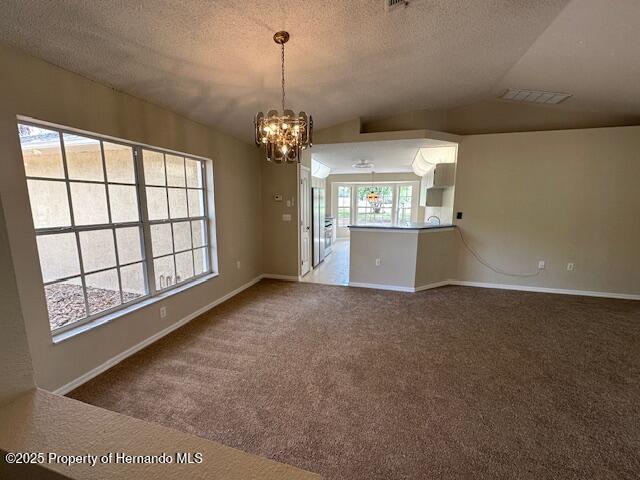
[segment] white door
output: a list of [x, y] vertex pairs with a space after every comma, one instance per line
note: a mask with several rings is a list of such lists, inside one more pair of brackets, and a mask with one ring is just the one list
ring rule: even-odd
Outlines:
[[301, 276], [306, 275], [310, 270], [311, 244], [311, 217], [310, 219], [311, 210], [310, 193], [311, 195], [310, 174], [309, 169], [301, 166], [300, 171], [300, 229], [301, 269]]

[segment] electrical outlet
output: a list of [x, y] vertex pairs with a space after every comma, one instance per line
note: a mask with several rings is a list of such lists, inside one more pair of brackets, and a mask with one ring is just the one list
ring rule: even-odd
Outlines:
[[571, 262], [567, 264], [567, 271], [573, 271], [575, 266], [574, 263]]
[[544, 270], [545, 268], [545, 262], [544, 260], [540, 260], [538, 264], [538, 269], [540, 270]]
[[167, 309], [164, 305], [163, 307], [160, 307], [160, 317], [161, 319], [166, 318], [167, 313]]
[[241, 263], [239, 260], [236, 262], [237, 268], [239, 271], [241, 268]]
[[376, 258], [375, 263], [376, 266], [380, 266], [381, 264], [381, 260], [380, 258]]

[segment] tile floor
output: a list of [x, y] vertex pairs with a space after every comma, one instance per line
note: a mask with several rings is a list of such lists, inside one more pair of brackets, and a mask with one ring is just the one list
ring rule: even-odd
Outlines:
[[348, 239], [338, 239], [334, 244], [332, 253], [320, 264], [301, 279], [304, 282], [334, 285], [348, 285], [349, 279], [349, 251], [350, 243]]

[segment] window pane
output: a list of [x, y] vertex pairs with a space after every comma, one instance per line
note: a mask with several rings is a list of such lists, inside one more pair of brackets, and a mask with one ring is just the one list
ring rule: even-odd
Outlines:
[[19, 124], [18, 126], [24, 164], [26, 176], [54, 178], [64, 178], [64, 171], [61, 150], [59, 133], [54, 131], [29, 125]]
[[185, 169], [184, 158], [182, 157], [166, 154], [165, 158], [166, 164], [167, 178], [167, 182], [169, 186], [181, 187], [185, 187]]
[[36, 229], [42, 228], [71, 226], [71, 222], [67, 190], [65, 182], [59, 181], [33, 180], [27, 180], [30, 201], [34, 225]]
[[141, 263], [134, 264], [123, 267], [120, 270], [123, 300], [125, 303], [147, 294], [145, 282], [145, 274], [144, 265]]
[[71, 195], [75, 224], [78, 225], [84, 225], [105, 224], [109, 222], [105, 186], [101, 184], [77, 183], [70, 183]]
[[80, 277], [67, 280], [61, 282], [45, 286], [45, 290], [50, 328], [54, 330], [65, 325], [75, 322], [87, 316], [86, 312], [82, 285]]
[[79, 234], [83, 263], [84, 271], [89, 272], [116, 266], [116, 262], [115, 247], [113, 239], [113, 232], [109, 229], [103, 230], [96, 230], [80, 232]]
[[189, 222], [179, 222], [173, 224], [174, 247], [176, 252], [183, 251], [191, 248], [191, 231]]
[[183, 282], [194, 276], [193, 256], [191, 251], [187, 251], [175, 255], [176, 264], [176, 280], [177, 283]]
[[192, 230], [193, 246], [194, 248], [201, 247], [206, 245], [206, 233], [205, 224], [203, 220], [195, 221], [191, 222], [192, 224]]
[[338, 217], [337, 219], [339, 227], [345, 227], [349, 225], [351, 221], [351, 186], [338, 186], [338, 206], [337, 211]]
[[105, 162], [107, 173], [107, 178], [109, 182], [126, 183], [135, 184], [135, 176], [133, 158], [133, 151], [132, 147], [113, 143], [103, 142], [103, 146], [105, 158]]
[[193, 250], [195, 269], [195, 275], [199, 275], [205, 273], [208, 269], [208, 257], [206, 248], [199, 249]]
[[157, 290], [161, 290], [175, 284], [175, 277], [174, 260], [173, 255], [169, 256], [160, 258], [154, 260], [155, 282]]
[[94, 314], [117, 306], [121, 304], [120, 292], [119, 288], [117, 270], [115, 269], [88, 275], [85, 277], [85, 281], [87, 292], [87, 299], [89, 306], [89, 313]]
[[204, 216], [204, 211], [203, 190], [188, 189], [188, 199], [189, 217], [199, 217]]
[[169, 200], [169, 204], [170, 214], [171, 218], [184, 218], [188, 217], [187, 208], [186, 190], [178, 188], [168, 188]]
[[79, 180], [104, 181], [104, 177], [100, 141], [77, 135], [65, 133], [63, 135], [68, 174], [70, 179]]
[[149, 220], [161, 220], [168, 219], [168, 210], [166, 188], [148, 187], [146, 189], [147, 211]]
[[135, 222], [139, 221], [136, 186], [114, 185], [109, 185], [109, 200], [111, 209], [112, 223]]
[[163, 224], [156, 224], [150, 226], [152, 245], [152, 252], [154, 257], [156, 257], [173, 253], [172, 236], [171, 225], [167, 223]]
[[186, 158], [186, 165], [187, 187], [202, 188], [202, 174], [201, 163], [202, 162]]
[[144, 179], [146, 185], [166, 185], [164, 161], [164, 155], [161, 153], [148, 150], [143, 150], [143, 155]]
[[138, 261], [143, 259], [142, 247], [139, 227], [128, 227], [126, 228], [121, 228], [116, 230], [116, 238], [118, 253], [118, 260], [121, 265]]
[[69, 277], [80, 274], [80, 268], [75, 233], [61, 233], [63, 234], [41, 235], [37, 236], [37, 244], [41, 268], [44, 282], [50, 282], [62, 278]]

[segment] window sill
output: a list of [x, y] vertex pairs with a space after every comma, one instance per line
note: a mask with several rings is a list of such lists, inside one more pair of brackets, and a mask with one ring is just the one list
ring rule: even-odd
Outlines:
[[155, 304], [191, 288], [202, 284], [218, 276], [218, 273], [211, 273], [186, 284], [172, 289], [157, 296], [151, 297], [110, 314], [96, 319], [90, 322], [83, 324], [60, 333], [54, 333], [52, 336], [52, 343], [57, 344], [61, 343], [88, 331], [108, 323], [116, 319], [132, 313], [138, 310]]

